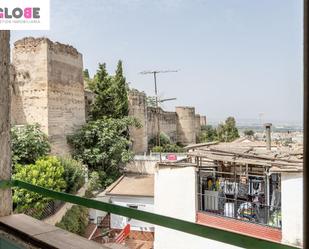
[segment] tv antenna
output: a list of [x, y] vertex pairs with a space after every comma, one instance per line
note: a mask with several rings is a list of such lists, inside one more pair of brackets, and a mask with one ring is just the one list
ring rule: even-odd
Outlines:
[[[176, 100], [176, 98], [161, 99], [160, 100], [158, 96], [157, 79], [157, 74], [164, 73], [175, 73], [179, 71], [180, 70], [162, 70], [158, 71], [144, 71], [139, 73], [144, 75], [149, 74], [153, 74], [154, 79], [155, 93], [156, 110], [157, 128], [157, 144], [159, 147], [159, 149], [161, 144], [160, 139], [160, 130], [159, 111], [159, 103], [162, 103], [167, 101]], [[162, 153], [160, 148], [160, 162], [162, 162]]]

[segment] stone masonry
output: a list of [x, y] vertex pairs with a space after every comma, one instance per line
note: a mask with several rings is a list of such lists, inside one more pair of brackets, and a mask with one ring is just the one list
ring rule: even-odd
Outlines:
[[12, 123], [18, 125], [38, 123], [41, 125], [41, 129], [48, 135], [52, 145], [52, 153], [60, 155], [66, 154], [70, 151], [66, 139], [67, 135], [71, 134], [85, 123], [85, 99], [83, 77], [83, 65], [82, 56], [76, 49], [71, 46], [53, 42], [46, 38], [36, 38], [28, 37], [15, 42], [13, 52], [13, 62], [15, 78], [13, 83], [12, 106]]
[[[184, 145], [192, 144], [196, 143], [196, 136], [200, 133], [202, 125], [206, 125], [206, 117], [195, 113], [195, 107], [176, 107], [176, 112], [166, 112], [160, 108], [159, 113], [160, 127], [161, 131], [168, 135], [173, 143], [180, 143]], [[129, 114], [139, 119], [142, 123], [143, 127], [139, 129], [130, 129], [130, 136], [133, 142], [133, 151], [138, 154], [141, 154], [148, 151], [148, 141], [157, 135], [157, 125], [156, 108], [152, 107], [147, 107], [146, 100], [146, 95], [144, 92], [140, 92], [136, 90], [129, 91], [129, 106], [130, 112]]]
[[[17, 125], [21, 125], [39, 123], [43, 132], [48, 135], [52, 146], [51, 154], [61, 155], [68, 154], [70, 149], [67, 143], [67, 135], [71, 134], [85, 123], [88, 116], [89, 110], [94, 98], [94, 94], [90, 91], [84, 89], [83, 74], [83, 63], [82, 56], [74, 47], [56, 42], [53, 42], [46, 38], [37, 38], [27, 37], [15, 42], [13, 50], [13, 68], [11, 72], [12, 78], [12, 100], [11, 104], [12, 116], [12, 124]], [[184, 145], [196, 143], [196, 137], [199, 133], [202, 125], [206, 125], [206, 117], [195, 113], [195, 107], [177, 107], [175, 112], [167, 112], [161, 109], [159, 116], [161, 131], [167, 134], [173, 143], [180, 143]], [[134, 153], [141, 154], [148, 151], [148, 141], [157, 135], [157, 124], [156, 109], [151, 107], [147, 107], [145, 94], [136, 90], [131, 90], [129, 94], [129, 115], [133, 116], [140, 120], [143, 128], [130, 128], [130, 135], [132, 142]]]

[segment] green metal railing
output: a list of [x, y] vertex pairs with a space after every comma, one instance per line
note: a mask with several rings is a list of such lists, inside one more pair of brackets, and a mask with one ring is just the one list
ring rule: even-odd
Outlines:
[[298, 248], [292, 246], [266, 240], [256, 238], [207, 226], [194, 223], [161, 215], [143, 211], [99, 201], [76, 196], [66, 193], [58, 192], [34, 185], [18, 180], [12, 180], [10, 181], [0, 181], [0, 188], [5, 188], [16, 187], [24, 189], [55, 199], [91, 208], [127, 217], [146, 222], [183, 232], [209, 239], [214, 240], [236, 246], [247, 248], [260, 249], [260, 248], [283, 249], [287, 249]]

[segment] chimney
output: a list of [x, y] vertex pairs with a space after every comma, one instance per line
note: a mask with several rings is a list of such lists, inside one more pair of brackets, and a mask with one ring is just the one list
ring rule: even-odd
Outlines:
[[271, 150], [271, 128], [272, 124], [271, 123], [267, 123], [265, 124], [266, 132], [266, 146], [267, 150]]

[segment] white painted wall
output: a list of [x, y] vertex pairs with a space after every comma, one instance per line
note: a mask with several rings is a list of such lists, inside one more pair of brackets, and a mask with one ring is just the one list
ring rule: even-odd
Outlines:
[[282, 198], [281, 202], [282, 208], [282, 242], [291, 244], [296, 245], [302, 245], [303, 241], [303, 177], [302, 173], [281, 173], [281, 194]]
[[[90, 208], [89, 211], [89, 218], [92, 219], [95, 224], [97, 224], [97, 221], [98, 217], [104, 217], [109, 213], [99, 210]], [[105, 202], [109, 203], [110, 199], [111, 198], [106, 196], [102, 193], [101, 193], [95, 198], [92, 199], [103, 202]]]
[[[148, 197], [128, 197], [120, 196], [114, 197], [115, 196], [111, 197], [111, 202], [114, 204], [128, 207], [130, 205], [137, 205], [139, 210], [151, 212], [155, 211], [154, 210], [154, 198]], [[116, 229], [122, 229], [129, 223], [131, 226], [131, 230], [153, 232], [154, 230], [154, 225], [144, 222], [133, 219], [130, 219], [126, 217], [113, 214], [111, 214], [111, 228]]]
[[[193, 222], [196, 222], [196, 211], [197, 207], [196, 190], [197, 186], [196, 181], [196, 167], [173, 167], [159, 166], [155, 175], [155, 211], [156, 213]], [[155, 226], [155, 234], [154, 249], [198, 249], [205, 248], [222, 249], [241, 248], [212, 240], [206, 239], [196, 236], [166, 228]]]
[[139, 159], [141, 160], [134, 160], [126, 164], [125, 171], [130, 172], [145, 174], [154, 174], [155, 170], [156, 163], [159, 161], [155, 160], [146, 160], [148, 159], [143, 160]]

